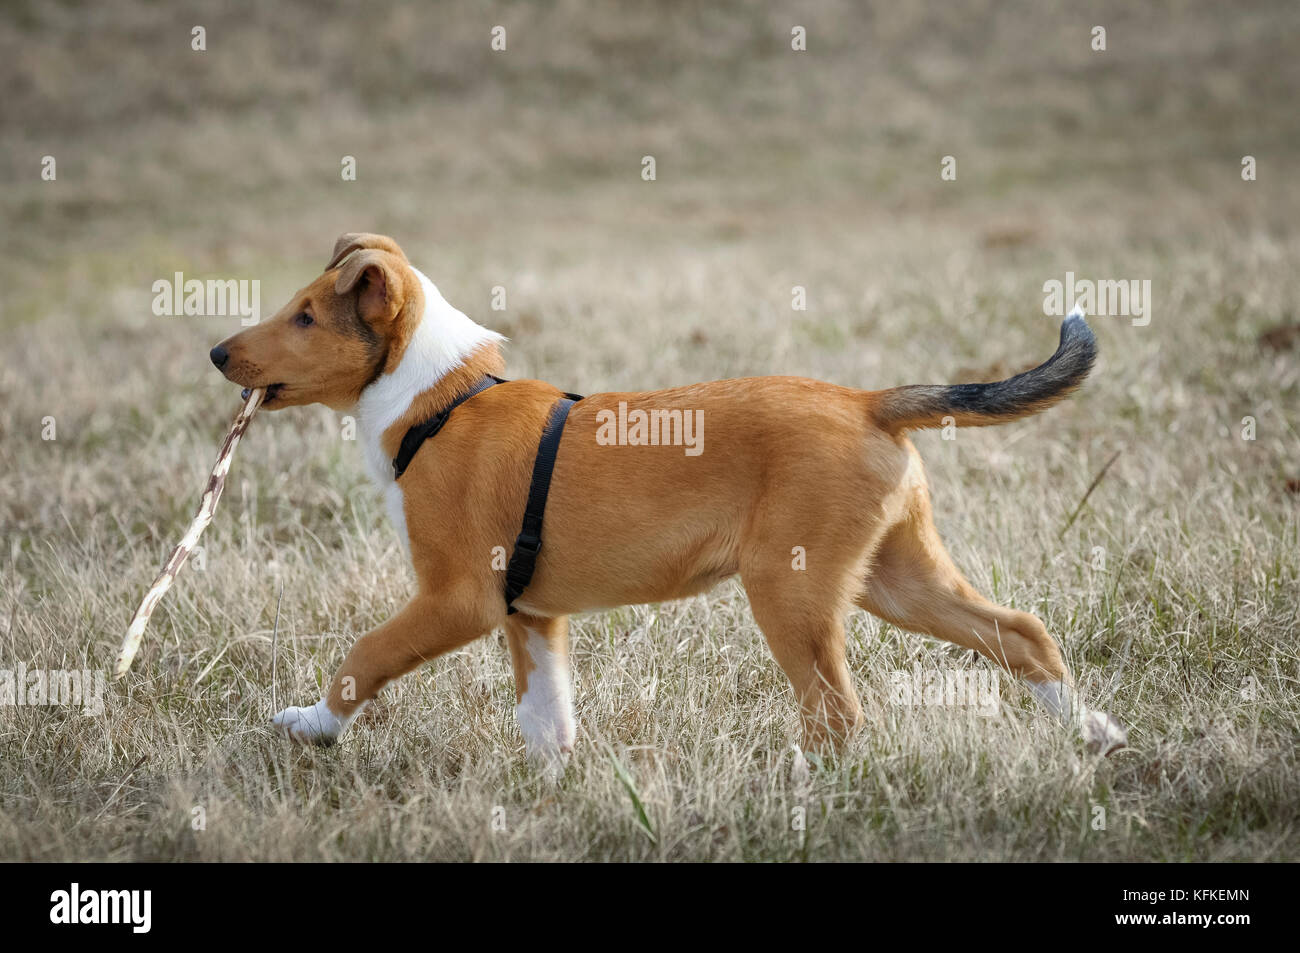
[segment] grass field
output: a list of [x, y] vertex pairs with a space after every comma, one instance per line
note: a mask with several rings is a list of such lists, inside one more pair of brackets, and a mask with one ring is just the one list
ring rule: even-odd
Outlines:
[[[588, 394], [756, 374], [799, 374], [861, 387], [999, 378], [1050, 355], [1059, 319], [1043, 315], [1043, 282], [1066, 277], [1151, 280], [1151, 321], [1094, 317], [1102, 358], [1082, 392], [1048, 414], [1001, 428], [915, 436], [930, 472], [939, 527], [961, 569], [989, 597], [1043, 617], [1091, 697], [1129, 726], [1131, 748], [1096, 760], [1005, 678], [998, 712], [891, 704], [893, 673], [981, 666], [969, 654], [855, 613], [848, 652], [869, 719], [842, 759], [805, 779], [792, 771], [795, 703], [734, 582], [696, 600], [586, 615], [572, 627], [579, 750], [558, 787], [533, 775], [523, 757], [505, 640], [497, 632], [393, 685], [339, 748], [303, 751], [268, 731], [276, 707], [314, 702], [351, 642], [403, 604], [415, 581], [340, 416], [318, 406], [258, 416], [244, 441], [199, 567], [188, 567], [159, 610], [131, 675], [105, 689], [102, 713], [0, 704], [0, 860], [1295, 860], [1300, 858], [1300, 607], [1300, 330], [1300, 118], [1300, 9], [1293, 2], [851, 4], [643, 4], [621, 14], [566, 4], [362, 5], [303, 1], [198, 12], [178, 3], [12, 4], [1, 25], [0, 454], [0, 669], [108, 670], [135, 605], [189, 520], [238, 394], [208, 365], [207, 348], [239, 327], [235, 317], [155, 317], [151, 283], [172, 277], [259, 279], [264, 314], [319, 273], [341, 231], [390, 233], [458, 308], [511, 337], [508, 371]], [[1071, 522], [1089, 484], [1116, 451], [1120, 455]], [[791, 25], [807, 27], [807, 52], [790, 50]], [[507, 51], [488, 47], [495, 24], [507, 26]], [[1107, 26], [1107, 50], [1090, 49], [1095, 24]], [[807, 311], [792, 310], [792, 286], [807, 288]], [[507, 310], [490, 310], [493, 286], [507, 289]], [[342, 157], [356, 157], [357, 181], [341, 179]], [[193, 25], [206, 27], [206, 51], [191, 50]], [[956, 158], [956, 180], [940, 180], [943, 156]]]

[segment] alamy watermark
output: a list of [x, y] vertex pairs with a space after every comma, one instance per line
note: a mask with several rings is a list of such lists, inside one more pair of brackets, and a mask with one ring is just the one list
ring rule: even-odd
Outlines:
[[977, 709], [980, 715], [990, 717], [999, 712], [1000, 698], [998, 673], [988, 668], [967, 669], [925, 670], [916, 663], [910, 671], [898, 670], [891, 673], [890, 704], [907, 707], [968, 707]]
[[1151, 279], [1106, 279], [1100, 280], [1076, 279], [1074, 272], [1067, 270], [1064, 283], [1052, 278], [1043, 284], [1044, 301], [1043, 309], [1046, 316], [1064, 317], [1071, 308], [1077, 306], [1088, 316], [1131, 316], [1133, 326], [1147, 326], [1151, 318]]
[[25, 663], [20, 663], [16, 669], [0, 669], [0, 706], [15, 706], [46, 707], [57, 706], [80, 707], [86, 716], [101, 715], [104, 709], [105, 672], [101, 670], [60, 670], [28, 669]]
[[682, 446], [686, 456], [698, 456], [704, 451], [704, 413], [702, 409], [689, 410], [675, 409], [635, 409], [628, 411], [627, 401], [619, 401], [617, 411], [608, 408], [597, 411], [596, 418], [597, 423], [596, 442], [602, 446]]
[[49, 918], [51, 923], [57, 925], [93, 924], [98, 925], [128, 925], [135, 934], [149, 933], [151, 926], [151, 890], [145, 889], [99, 890], [83, 889], [79, 883], [73, 882], [68, 890], [55, 890], [50, 897], [51, 907]]
[[158, 316], [240, 316], [242, 326], [256, 325], [260, 319], [260, 279], [210, 279], [206, 281], [185, 278], [182, 272], [175, 272], [172, 280], [160, 279], [153, 282], [152, 289], [155, 296], [152, 305], [153, 313]]

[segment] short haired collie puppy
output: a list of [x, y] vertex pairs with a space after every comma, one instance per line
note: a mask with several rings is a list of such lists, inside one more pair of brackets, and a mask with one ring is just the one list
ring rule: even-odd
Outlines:
[[534, 575], [508, 615], [501, 553], [514, 551], [542, 433], [562, 392], [540, 380], [513, 380], [486, 387], [455, 407], [436, 437], [421, 445], [398, 480], [392, 462], [406, 433], [503, 371], [502, 338], [451, 306], [390, 237], [350, 233], [340, 237], [326, 269], [269, 319], [213, 347], [210, 358], [228, 379], [247, 388], [265, 388], [267, 410], [317, 403], [358, 415], [367, 468], [380, 489], [418, 577], [418, 589], [405, 608], [355, 643], [320, 702], [279, 712], [273, 723], [297, 741], [334, 742], [384, 684], [501, 626], [506, 630], [516, 684], [519, 722], [529, 754], [551, 768], [563, 763], [576, 739], [568, 658], [568, 619], [573, 612], [692, 596], [738, 573], [771, 652], [791, 682], [799, 708], [805, 749], [835, 749], [863, 720], [846, 661], [844, 616], [855, 604], [891, 623], [975, 650], [1026, 681], [1033, 694], [1058, 717], [1076, 726], [1091, 748], [1107, 751], [1125, 744], [1124, 730], [1108, 716], [1082, 704], [1053, 638], [1038, 617], [988, 602], [958, 572], [936, 533], [922, 460], [906, 433], [915, 428], [1000, 424], [1042, 411], [1081, 385], [1096, 357], [1095, 339], [1081, 314], [1064, 320], [1057, 352], [1039, 367], [996, 384], [900, 386], [874, 392], [789, 376], [725, 380], [661, 390], [592, 394], [571, 407], [558, 445]]

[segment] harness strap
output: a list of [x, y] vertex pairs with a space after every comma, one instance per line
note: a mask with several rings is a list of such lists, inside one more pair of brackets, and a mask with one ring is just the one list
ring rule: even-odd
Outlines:
[[413, 426], [404, 435], [397, 455], [392, 461], [395, 481], [400, 478], [416, 453], [425, 441], [436, 435], [445, 424], [456, 407], [490, 387], [505, 381], [492, 375], [485, 375], [478, 383], [428, 420]]
[[[543, 517], [558, 448], [569, 410], [575, 402], [583, 399], [582, 395], [568, 393], [551, 408], [538, 448], [522, 527], [506, 571], [506, 591], [507, 615], [517, 611], [511, 604], [528, 586], [534, 573], [540, 548]], [[400, 478], [423, 443], [437, 434], [445, 424], [456, 407], [485, 390], [506, 380], [486, 374], [478, 383], [428, 420], [410, 427], [403, 437], [397, 456], [392, 461], [395, 481]]]
[[517, 611], [512, 604], [524, 591], [531, 581], [542, 542], [541, 536], [544, 512], [558, 449], [569, 410], [580, 396], [567, 394], [552, 407], [540, 441], [532, 475], [528, 499], [522, 525], [507, 569], [505, 595], [508, 615]]

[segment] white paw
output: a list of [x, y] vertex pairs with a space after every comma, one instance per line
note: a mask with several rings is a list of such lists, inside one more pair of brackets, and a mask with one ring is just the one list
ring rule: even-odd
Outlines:
[[572, 748], [548, 747], [540, 750], [535, 748], [528, 751], [528, 760], [534, 771], [545, 780], [555, 783], [561, 780], [565, 773], [572, 753]]
[[789, 775], [791, 784], [797, 789], [805, 789], [811, 781], [811, 770], [809, 762], [801, 748], [797, 745], [791, 745], [792, 761]]
[[553, 652], [544, 638], [529, 629], [526, 649], [534, 666], [527, 676], [527, 686], [516, 708], [516, 712], [528, 757], [535, 770], [553, 782], [563, 776], [574, 747], [576, 731], [573, 714], [572, 691], [566, 657], [561, 653]]
[[346, 726], [346, 722], [334, 715], [322, 700], [312, 707], [288, 707], [274, 716], [273, 725], [278, 731], [293, 741], [321, 745], [331, 745], [336, 741]]
[[1064, 724], [1075, 724], [1088, 749], [1094, 753], [1107, 754], [1127, 746], [1127, 733], [1109, 714], [1088, 708], [1078, 697], [1074, 688], [1060, 681], [1039, 683], [1029, 682], [1028, 687], [1038, 700]]
[[537, 726], [521, 716], [521, 724], [524, 728], [526, 755], [532, 769], [545, 779], [554, 782], [560, 780], [565, 773], [574, 749], [574, 727], [572, 721], [562, 722], [557, 725]]
[[1081, 734], [1090, 752], [1107, 755], [1114, 751], [1127, 746], [1127, 733], [1113, 718], [1104, 712], [1093, 710], [1085, 710], [1081, 722]]

